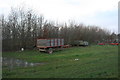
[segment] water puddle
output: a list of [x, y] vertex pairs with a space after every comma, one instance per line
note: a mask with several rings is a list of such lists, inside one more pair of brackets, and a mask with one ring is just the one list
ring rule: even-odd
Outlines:
[[15, 67], [30, 67], [37, 66], [45, 64], [46, 63], [30, 63], [26, 61], [18, 60], [20, 59], [8, 58], [4, 57], [3, 59], [2, 57], [2, 66], [6, 66], [10, 68], [11, 69], [13, 69]]

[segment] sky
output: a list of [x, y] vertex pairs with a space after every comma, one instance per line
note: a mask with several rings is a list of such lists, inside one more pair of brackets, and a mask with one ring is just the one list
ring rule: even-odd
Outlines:
[[0, 0], [0, 15], [3, 14], [7, 16], [11, 9], [11, 7], [19, 7], [23, 6], [34, 10], [35, 12], [35, 13], [43, 15], [45, 19], [60, 22], [69, 22], [71, 20], [75, 21], [77, 23], [82, 23], [86, 25], [95, 25], [101, 27], [101, 28], [110, 30], [112, 32], [118, 33], [118, 4], [119, 0]]

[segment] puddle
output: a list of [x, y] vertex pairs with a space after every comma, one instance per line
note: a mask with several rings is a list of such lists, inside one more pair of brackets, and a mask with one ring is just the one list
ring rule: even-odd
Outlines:
[[29, 67], [32, 66], [30, 67], [42, 65], [46, 63], [30, 63], [26, 61], [18, 60], [20, 59], [8, 58], [4, 57], [3, 59], [2, 57], [2, 66], [6, 66], [10, 68], [11, 69], [13, 69], [15, 67]]

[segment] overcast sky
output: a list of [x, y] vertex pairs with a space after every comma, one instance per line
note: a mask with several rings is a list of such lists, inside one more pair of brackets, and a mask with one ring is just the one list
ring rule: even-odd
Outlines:
[[109, 29], [107, 30], [113, 31], [117, 33], [118, 31], [118, 1], [120, 0], [0, 0], [0, 14], [8, 15], [8, 14], [10, 11], [11, 7], [16, 7], [25, 6], [25, 7], [33, 9], [37, 14], [42, 14], [45, 18], [46, 19], [61, 22], [68, 22], [69, 20], [73, 20], [78, 23], [84, 23], [86, 25], [96, 25], [101, 27], [102, 28]]

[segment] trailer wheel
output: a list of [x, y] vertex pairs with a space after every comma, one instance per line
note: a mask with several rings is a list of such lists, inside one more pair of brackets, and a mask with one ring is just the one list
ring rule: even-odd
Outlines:
[[47, 52], [50, 54], [52, 54], [53, 53], [53, 49], [51, 48], [49, 48]]

